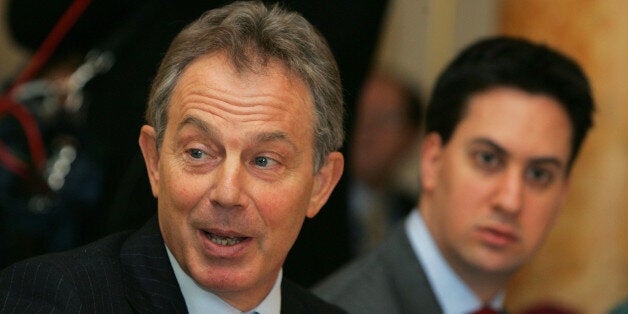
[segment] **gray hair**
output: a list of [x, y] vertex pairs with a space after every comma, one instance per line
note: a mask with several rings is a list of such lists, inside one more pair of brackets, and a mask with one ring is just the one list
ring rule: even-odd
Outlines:
[[326, 41], [308, 21], [297, 13], [287, 11], [276, 5], [269, 7], [260, 2], [235, 2], [224, 7], [207, 11], [198, 19], [187, 26], [176, 36], [163, 59], [152, 85], [146, 115], [147, 123], [155, 128], [157, 149], [161, 146], [166, 127], [168, 107], [173, 90], [180, 76], [188, 65], [198, 57], [214, 52], [225, 52], [237, 70], [255, 71], [257, 65], [265, 66], [272, 58], [283, 62], [290, 71], [305, 82], [310, 90], [313, 98], [315, 118], [314, 125], [314, 158], [315, 170], [319, 169], [330, 152], [340, 149], [344, 140], [343, 118], [344, 112], [342, 90], [339, 72], [335, 61]]

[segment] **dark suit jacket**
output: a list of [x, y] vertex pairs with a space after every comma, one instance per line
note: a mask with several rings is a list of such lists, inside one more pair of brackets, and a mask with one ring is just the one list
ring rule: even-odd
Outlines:
[[314, 292], [325, 300], [338, 305], [350, 313], [427, 313], [431, 314], [443, 313], [424, 272], [411, 246], [404, 229], [403, 223], [400, 223], [384, 241], [384, 242], [373, 251], [349, 264], [325, 280], [314, 288]]
[[[40, 256], [17, 263], [0, 272], [0, 312], [46, 312], [59, 311], [65, 313], [130, 313], [135, 312], [186, 313], [187, 309], [176, 278], [169, 262], [156, 217], [153, 217], [140, 231], [117, 233], [83, 247], [66, 252]], [[281, 313], [327, 313], [342, 312], [337, 308], [328, 304], [284, 278], [282, 282]]]

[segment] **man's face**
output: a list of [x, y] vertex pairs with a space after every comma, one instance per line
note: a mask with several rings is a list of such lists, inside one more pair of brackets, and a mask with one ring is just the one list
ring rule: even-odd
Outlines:
[[427, 225], [438, 246], [451, 266], [467, 281], [473, 275], [509, 275], [528, 259], [538, 248], [553, 224], [564, 199], [568, 187], [567, 164], [570, 153], [571, 124], [566, 113], [554, 99], [546, 96], [533, 94], [510, 88], [497, 88], [476, 95], [470, 98], [467, 112], [455, 130], [449, 142], [443, 146], [438, 135], [432, 133], [426, 138], [422, 159], [422, 180], [424, 192], [422, 198], [421, 209]]
[[140, 141], [149, 172], [153, 193], [158, 199], [158, 211], [160, 226], [165, 242], [184, 271], [199, 284], [241, 310], [255, 306], [271, 289], [289, 250], [296, 239], [305, 217], [313, 217], [325, 202], [342, 173], [342, 155], [336, 152], [329, 155], [319, 172], [314, 171], [313, 129], [314, 117], [310, 91], [301, 80], [293, 76], [278, 62], [271, 62], [256, 73], [237, 73], [222, 53], [202, 56], [188, 66], [174, 89], [168, 113], [168, 122], [160, 152], [154, 149], [154, 128], [143, 126]]

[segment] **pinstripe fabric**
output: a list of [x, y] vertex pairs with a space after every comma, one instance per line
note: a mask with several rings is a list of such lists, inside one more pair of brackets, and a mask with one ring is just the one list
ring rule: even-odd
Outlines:
[[[85, 246], [67, 252], [45, 255], [29, 259], [13, 265], [0, 272], [0, 313], [145, 313], [186, 313], [187, 309], [168, 258], [158, 226], [157, 218], [153, 217], [142, 229], [134, 233], [125, 232], [112, 235]], [[339, 313], [340, 310], [324, 302], [303, 289], [284, 279], [282, 283], [282, 313]]]
[[173, 313], [186, 312], [186, 307], [166, 255], [156, 218], [154, 218], [136, 233], [124, 232], [109, 236], [86, 246], [66, 252], [46, 255], [33, 258], [11, 266], [0, 273], [0, 313], [49, 312], [78, 313], [106, 313], [165, 312]]

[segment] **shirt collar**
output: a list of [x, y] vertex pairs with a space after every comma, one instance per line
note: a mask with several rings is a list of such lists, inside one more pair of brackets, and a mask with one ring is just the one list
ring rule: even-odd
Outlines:
[[[211, 312], [212, 313], [238, 314], [243, 313], [218, 297], [214, 294], [206, 290], [195, 282], [191, 277], [184, 272], [166, 245], [168, 257], [173, 269], [186, 303], [187, 309], [190, 314]], [[274, 314], [279, 314], [281, 306], [281, 291], [282, 271], [281, 269], [273, 287], [264, 300], [256, 307], [252, 310], [245, 313]]]
[[[429, 232], [420, 214], [419, 210], [415, 208], [405, 220], [405, 229], [413, 250], [417, 258], [424, 270], [444, 314], [460, 314], [469, 313], [480, 308], [483, 304], [474, 294], [470, 288], [462, 281], [449, 265], [441, 254]], [[490, 303], [491, 307], [502, 310], [505, 293], [501, 290], [497, 295]]]

